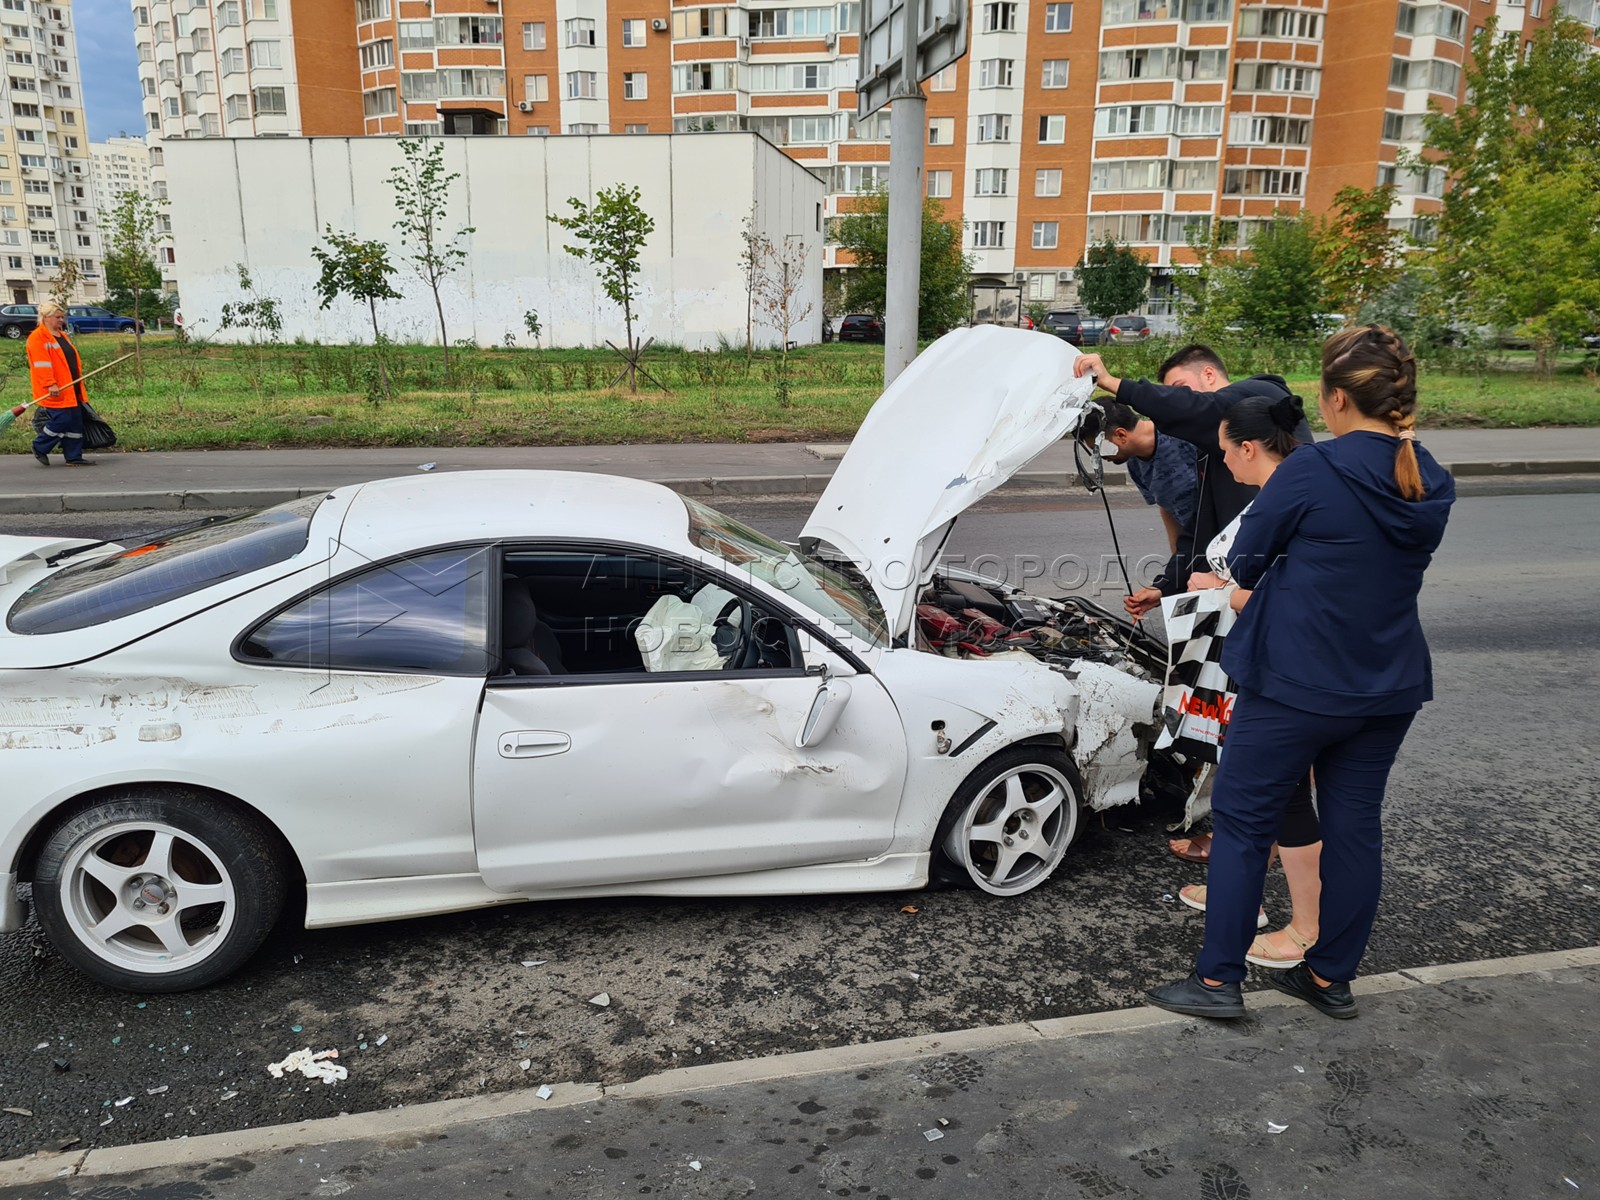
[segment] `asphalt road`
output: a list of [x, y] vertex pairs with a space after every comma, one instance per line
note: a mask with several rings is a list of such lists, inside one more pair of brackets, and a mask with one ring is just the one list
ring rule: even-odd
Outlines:
[[[1093, 828], [1051, 884], [1013, 901], [959, 891], [711, 902], [649, 899], [552, 903], [316, 934], [284, 929], [242, 973], [207, 992], [147, 999], [99, 990], [69, 969], [32, 930], [0, 939], [0, 1108], [26, 1108], [31, 1117], [0, 1111], [0, 1157], [63, 1144], [106, 1145], [245, 1127], [574, 1079], [618, 1083], [673, 1066], [1127, 1006], [1149, 985], [1183, 972], [1199, 942], [1200, 920], [1170, 898], [1203, 873], [1172, 858], [1154, 825], [1119, 814]], [[1374, 971], [1600, 943], [1600, 848], [1592, 824], [1600, 800], [1591, 717], [1600, 638], [1600, 526], [1594, 495], [1527, 495], [1462, 499], [1423, 598], [1439, 696], [1415, 726], [1390, 785], [1386, 898], [1366, 968]], [[992, 554], [1015, 573], [1074, 554], [1095, 564], [1107, 546], [1104, 513], [1083, 503], [1012, 497], [964, 517], [950, 550], [969, 559]], [[338, 1049], [351, 1078], [335, 1086], [271, 1079], [264, 1067], [305, 1046]], [[13, 518], [6, 531], [104, 533], [162, 526], [159, 513], [103, 517]], [[1123, 504], [1114, 511], [1124, 550], [1135, 558], [1160, 551], [1161, 536], [1147, 510]], [[793, 536], [807, 505], [752, 502], [728, 507], [779, 536]], [[1269, 881], [1269, 911], [1285, 914], [1281, 875]], [[1078, 582], [1063, 572], [1052, 591]], [[587, 1002], [604, 990], [609, 1008]]]

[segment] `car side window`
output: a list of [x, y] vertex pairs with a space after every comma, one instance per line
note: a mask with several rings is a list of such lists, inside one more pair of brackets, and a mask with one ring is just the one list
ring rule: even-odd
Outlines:
[[487, 627], [491, 551], [485, 548], [460, 548], [417, 555], [379, 565], [342, 578], [283, 609], [248, 633], [238, 644], [239, 658], [265, 664], [345, 670], [480, 676], [488, 674]]
[[504, 557], [500, 585], [499, 657], [494, 674], [502, 676], [580, 676], [592, 682], [642, 680], [667, 674], [803, 670], [797, 634], [787, 619], [729, 589], [712, 573], [666, 557], [599, 550], [508, 551]]

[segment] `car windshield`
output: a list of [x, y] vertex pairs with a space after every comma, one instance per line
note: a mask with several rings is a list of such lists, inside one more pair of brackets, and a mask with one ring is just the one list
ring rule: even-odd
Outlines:
[[682, 498], [688, 510], [690, 541], [760, 580], [785, 592], [797, 602], [875, 647], [887, 646], [889, 639], [885, 613], [875, 597], [832, 568], [690, 498]]
[[65, 567], [25, 592], [9, 612], [7, 627], [17, 634], [43, 634], [77, 630], [142, 611], [219, 583], [296, 557], [307, 547], [311, 517], [328, 494], [323, 493], [224, 521], [157, 537], [108, 557]]

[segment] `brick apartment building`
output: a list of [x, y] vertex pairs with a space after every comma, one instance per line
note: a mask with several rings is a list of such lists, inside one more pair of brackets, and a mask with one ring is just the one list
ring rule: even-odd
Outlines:
[[[1325, 210], [1339, 187], [1393, 181], [1399, 189], [1391, 221], [1406, 228], [1440, 208], [1443, 172], [1401, 170], [1401, 151], [1421, 149], [1421, 119], [1432, 101], [1449, 108], [1460, 98], [1472, 36], [1493, 16], [1507, 36], [1526, 40], [1558, 11], [1600, 27], [1600, 0], [972, 0], [969, 54], [928, 83], [927, 190], [965, 221], [977, 279], [1021, 287], [1023, 301], [1062, 304], [1073, 298], [1072, 269], [1087, 242], [1108, 234], [1141, 248], [1157, 268], [1150, 310], [1163, 312], [1173, 269], [1189, 260], [1188, 233], [1230, 221], [1243, 241], [1276, 211]], [[659, 0], [132, 0], [149, 131], [159, 137], [468, 134], [486, 135], [639, 134], [747, 129], [759, 132], [828, 181], [827, 216], [846, 212], [860, 187], [887, 179], [889, 116], [854, 117], [860, 0], [688, 4]], [[845, 265], [829, 246], [825, 266]]]

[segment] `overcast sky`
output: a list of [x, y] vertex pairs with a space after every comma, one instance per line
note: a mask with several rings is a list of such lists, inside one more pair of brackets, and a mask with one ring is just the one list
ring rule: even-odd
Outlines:
[[76, 0], [72, 3], [90, 138], [98, 142], [123, 133], [140, 138], [145, 132], [133, 31], [130, 0]]

